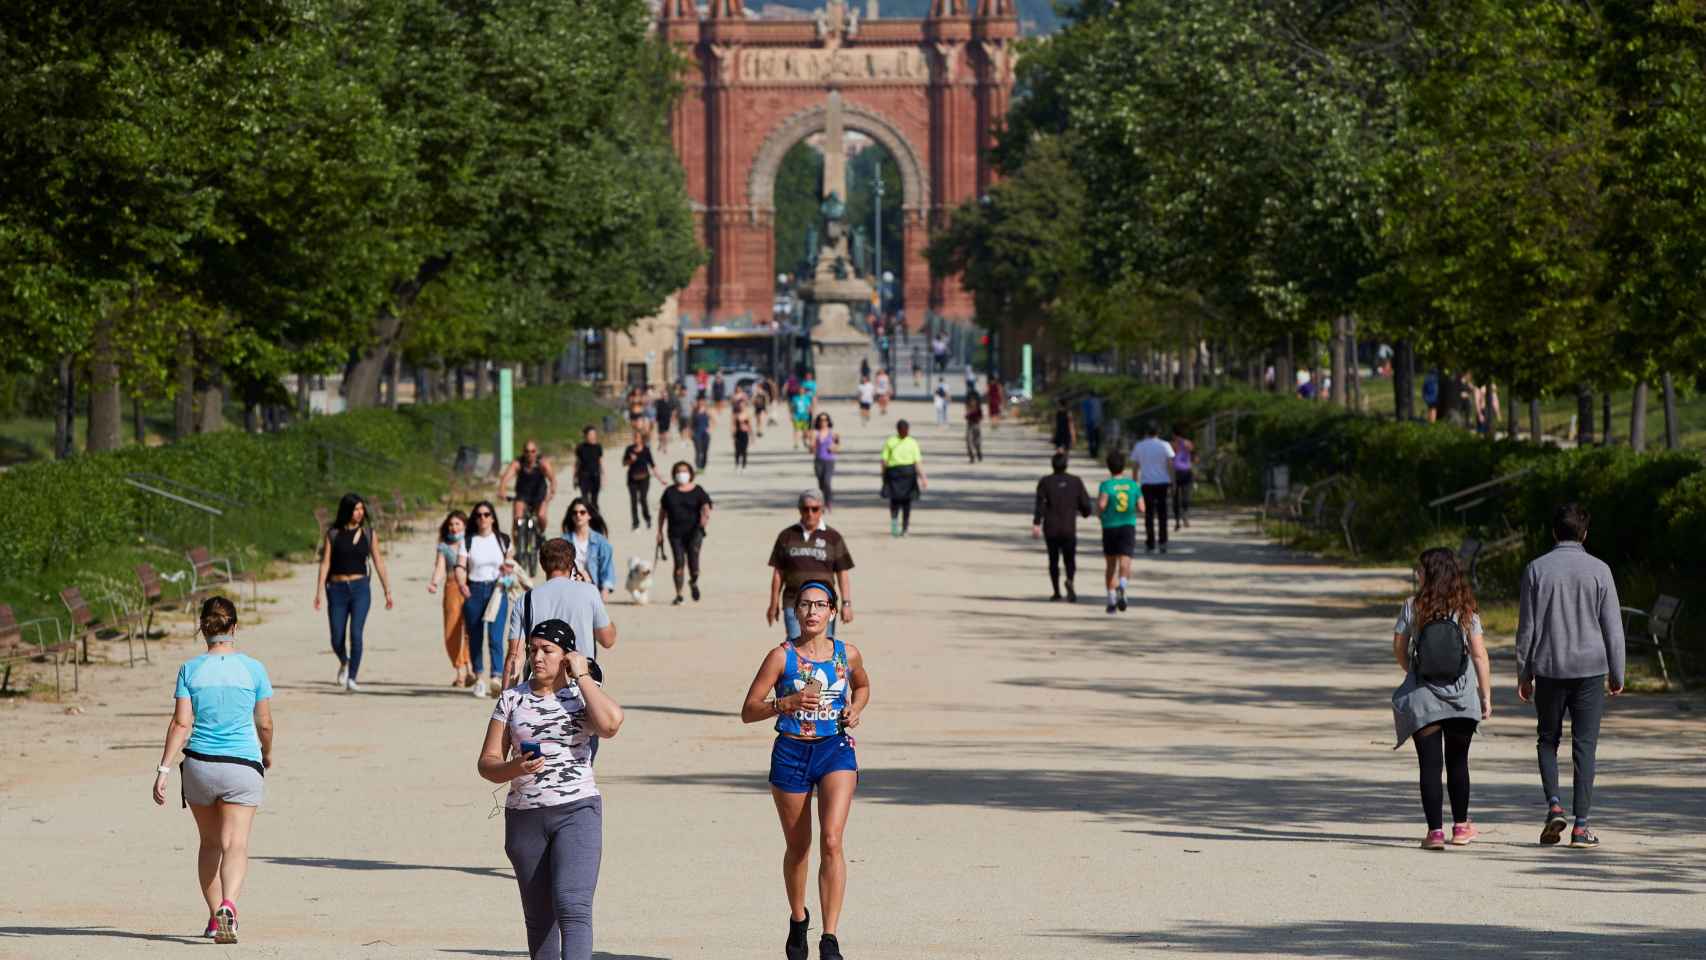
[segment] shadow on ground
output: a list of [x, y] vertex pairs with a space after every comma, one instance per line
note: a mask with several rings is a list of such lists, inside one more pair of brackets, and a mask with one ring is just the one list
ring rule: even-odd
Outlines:
[[1044, 937], [1165, 950], [1174, 954], [1244, 955], [1270, 957], [1351, 958], [1362, 960], [1437, 960], [1442, 957], [1460, 960], [1537, 960], [1570, 957], [1698, 958], [1706, 954], [1706, 930], [1681, 928], [1659, 929], [1614, 924], [1596, 932], [1572, 932], [1476, 924], [1331, 921], [1262, 926], [1202, 924], [1163, 932], [1129, 932], [1064, 931], [1047, 933]]

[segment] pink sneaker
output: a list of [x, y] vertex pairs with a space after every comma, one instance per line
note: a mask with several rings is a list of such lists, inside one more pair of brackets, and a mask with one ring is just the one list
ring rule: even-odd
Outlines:
[[1479, 834], [1478, 830], [1471, 821], [1460, 824], [1454, 824], [1452, 831], [1451, 844], [1459, 846], [1469, 845]]
[[214, 918], [216, 928], [214, 936], [215, 942], [219, 944], [234, 944], [238, 942], [237, 935], [238, 925], [235, 904], [226, 898], [215, 911]]
[[1446, 843], [1444, 831], [1441, 829], [1430, 831], [1421, 844], [1421, 849], [1439, 851], [1445, 849]]

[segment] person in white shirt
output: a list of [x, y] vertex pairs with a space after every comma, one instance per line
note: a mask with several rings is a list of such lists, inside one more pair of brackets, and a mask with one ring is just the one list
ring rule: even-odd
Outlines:
[[876, 387], [869, 377], [862, 375], [858, 388], [858, 401], [862, 423], [868, 424], [871, 416], [871, 409], [876, 397]]
[[1160, 438], [1158, 427], [1151, 421], [1145, 425], [1145, 436], [1133, 446], [1130, 455], [1134, 477], [1138, 482], [1142, 492], [1145, 510], [1146, 553], [1154, 553], [1157, 547], [1157, 527], [1159, 527], [1159, 547], [1161, 553], [1166, 554], [1168, 538], [1167, 513], [1169, 493], [1173, 480], [1175, 450], [1168, 442]]

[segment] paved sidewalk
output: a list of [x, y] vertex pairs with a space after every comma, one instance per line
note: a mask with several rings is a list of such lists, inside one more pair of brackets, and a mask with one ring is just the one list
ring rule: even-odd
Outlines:
[[[936, 429], [925, 404], [895, 406], [918, 425], [931, 484], [907, 539], [890, 538], [874, 460], [887, 426], [862, 427], [852, 403], [832, 406], [846, 442], [832, 519], [855, 555], [856, 621], [842, 633], [865, 651], [874, 699], [857, 736], [863, 773], [847, 836], [851, 887], [840, 936], [848, 958], [1353, 957], [1357, 958], [1706, 957], [1706, 725], [1669, 698], [1626, 698], [1614, 702], [1604, 731], [1595, 823], [1607, 846], [1589, 855], [1539, 847], [1531, 714], [1514, 701], [1508, 638], [1494, 639], [1498, 713], [1474, 745], [1476, 846], [1423, 854], [1413, 750], [1392, 751], [1390, 626], [1404, 571], [1334, 568], [1263, 543], [1231, 516], [1203, 514], [1165, 558], [1137, 560], [1133, 610], [1115, 618], [1102, 613], [1094, 522], [1081, 525], [1080, 605], [1048, 604], [1043, 547], [1029, 538], [1030, 496], [1049, 452], [1040, 436], [1011, 424], [985, 432], [986, 462], [966, 465], [960, 428]], [[432, 553], [425, 533], [391, 548], [398, 609], [372, 612], [361, 696], [334, 691], [323, 617], [309, 610], [310, 570], [264, 586], [263, 622], [240, 633], [240, 647], [266, 661], [277, 688], [277, 760], [254, 832], [239, 954], [258, 957], [523, 957], [524, 936], [494, 802], [502, 795], [473, 769], [491, 703], [451, 689], [439, 637], [439, 600], [423, 592]], [[705, 548], [704, 602], [670, 608], [667, 565], [647, 608], [616, 598], [619, 644], [602, 659], [628, 725], [601, 749], [597, 772], [606, 797], [605, 852], [595, 920], [603, 960], [779, 957], [786, 910], [778, 874], [782, 843], [765, 783], [770, 733], [736, 716], [752, 672], [780, 632], [763, 625], [768, 548], [813, 472], [779, 420], [736, 475], [722, 432], [703, 483], [719, 504]], [[202, 927], [190, 816], [147, 799], [178, 663], [198, 650], [181, 638], [158, 647], [155, 665], [85, 671], [79, 717], [48, 703], [0, 703], [0, 958], [175, 956]], [[618, 490], [609, 496], [619, 565], [651, 548], [645, 531], [630, 535]], [[1106, 472], [1079, 457], [1073, 465], [1092, 489]]]

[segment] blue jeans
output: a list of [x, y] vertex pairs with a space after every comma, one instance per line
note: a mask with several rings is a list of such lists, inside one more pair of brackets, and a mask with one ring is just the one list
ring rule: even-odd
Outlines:
[[[490, 623], [483, 622], [483, 615], [494, 589], [498, 589], [497, 581], [469, 581], [470, 595], [464, 603], [464, 622], [468, 638], [471, 667], [475, 674], [483, 673], [484, 652], [489, 647], [491, 655], [491, 674], [502, 672], [504, 661], [504, 646], [503, 633], [507, 621], [508, 605], [507, 596], [502, 600], [497, 618]], [[486, 643], [481, 642], [483, 631]]]
[[[347, 664], [347, 678], [355, 680], [362, 660], [364, 627], [371, 603], [370, 578], [363, 578], [347, 581], [329, 581], [325, 584], [331, 647], [341, 664]], [[349, 644], [347, 655], [345, 644], [346, 626]]]
[[[800, 624], [796, 613], [792, 605], [785, 605], [782, 609], [787, 638], [791, 640], [798, 638], [801, 632]], [[840, 618], [836, 616], [829, 621], [827, 636], [835, 639], [837, 624]]]

